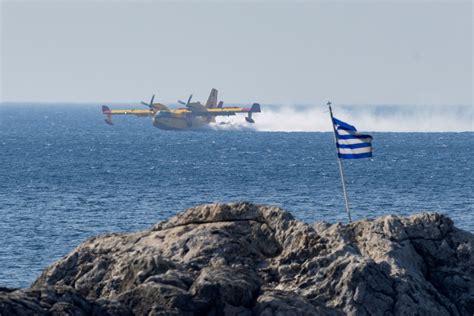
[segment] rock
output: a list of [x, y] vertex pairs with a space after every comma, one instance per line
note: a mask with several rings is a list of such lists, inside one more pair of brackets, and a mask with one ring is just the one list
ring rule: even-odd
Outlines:
[[37, 313], [116, 315], [344, 315], [472, 315], [474, 311], [474, 234], [457, 229], [449, 218], [438, 214], [420, 214], [407, 217], [386, 216], [373, 220], [362, 220], [348, 225], [321, 223], [311, 225], [298, 221], [289, 213], [276, 207], [262, 206], [246, 203], [204, 205], [192, 208], [145, 231], [127, 234], [110, 234], [93, 238], [80, 245], [68, 255], [45, 270], [30, 289], [13, 291], [2, 289], [0, 293], [0, 312], [6, 314], [11, 310]]
[[194, 282], [190, 290], [192, 295], [209, 303], [220, 304], [228, 303], [234, 306], [242, 306], [247, 308], [251, 308], [258, 293], [260, 286], [259, 278], [256, 272], [252, 268], [236, 267], [224, 267], [215, 268], [206, 268], [202, 269], [199, 275]]
[[58, 286], [54, 287], [45, 287], [21, 290], [4, 290], [0, 291], [0, 315], [85, 315], [106, 315], [129, 316], [133, 315], [130, 309], [120, 303], [103, 300], [97, 301], [85, 298], [80, 295], [72, 288], [64, 286]]
[[330, 315], [339, 316], [345, 315], [342, 311], [338, 311], [337, 309], [329, 308], [312, 303], [308, 300], [301, 296], [288, 291], [269, 290], [263, 291], [263, 294], [258, 297], [257, 302], [254, 308], [254, 314], [264, 316], [280, 315], [284, 316], [288, 315], [295, 316]]

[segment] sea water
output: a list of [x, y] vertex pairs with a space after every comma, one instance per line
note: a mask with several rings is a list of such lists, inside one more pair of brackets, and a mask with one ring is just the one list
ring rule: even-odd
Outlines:
[[[104, 124], [99, 106], [77, 106], [0, 105], [0, 286], [23, 287], [30, 285], [44, 268], [69, 252], [81, 242], [97, 234], [143, 230], [189, 207], [204, 203], [246, 201], [279, 206], [288, 210], [297, 218], [309, 223], [317, 221], [347, 222], [333, 137], [330, 132], [264, 132], [245, 129], [193, 131], [162, 131], [152, 127], [149, 119], [117, 118], [115, 127]], [[372, 218], [386, 214], [405, 215], [423, 212], [440, 212], [452, 218], [456, 226], [474, 232], [473, 197], [473, 133], [397, 133], [373, 132], [374, 159], [347, 160], [343, 163], [353, 220]], [[348, 121], [356, 126], [358, 121]]]

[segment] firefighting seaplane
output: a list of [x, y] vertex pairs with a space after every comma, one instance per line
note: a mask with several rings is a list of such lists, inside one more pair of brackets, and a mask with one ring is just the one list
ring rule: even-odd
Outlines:
[[106, 105], [102, 105], [102, 113], [106, 116], [105, 121], [108, 125], [113, 125], [112, 118], [113, 115], [132, 115], [142, 117], [152, 117], [153, 126], [165, 130], [176, 130], [195, 129], [211, 123], [215, 122], [216, 116], [232, 116], [238, 113], [247, 113], [245, 120], [249, 123], [255, 123], [252, 114], [261, 112], [260, 105], [254, 102], [250, 108], [234, 107], [223, 107], [223, 101], [217, 102], [217, 97], [218, 91], [213, 88], [205, 105], [198, 102], [191, 102], [192, 93], [186, 103], [178, 99], [178, 102], [186, 107], [175, 109], [171, 109], [160, 103], [154, 103], [154, 99], [155, 95], [153, 95], [149, 103], [141, 102], [143, 105], [148, 107], [148, 109], [112, 110]]

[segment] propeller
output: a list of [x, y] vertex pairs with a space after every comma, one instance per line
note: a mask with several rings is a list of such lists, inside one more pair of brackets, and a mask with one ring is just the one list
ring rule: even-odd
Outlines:
[[142, 104], [149, 107], [151, 109], [153, 109], [153, 103], [155, 95], [153, 94], [149, 104], [142, 101], [141, 104]]
[[179, 103], [183, 105], [188, 106], [190, 103], [193, 95], [191, 94], [188, 99], [187, 103], [184, 102], [180, 100], [178, 100], [178, 104]]

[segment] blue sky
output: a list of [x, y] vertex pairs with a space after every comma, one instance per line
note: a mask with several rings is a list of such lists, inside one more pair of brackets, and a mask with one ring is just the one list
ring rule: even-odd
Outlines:
[[63, 2], [43, 1], [25, 2], [3, 1], [1, 5], [1, 101], [70, 102], [135, 102], [148, 99], [155, 92], [159, 101], [174, 102], [193, 93], [197, 100], [205, 100], [212, 86], [219, 89], [221, 98], [227, 102], [253, 102], [287, 104], [320, 104], [330, 99], [337, 103], [360, 104], [472, 105], [472, 5], [470, 1], [434, 2], [427, 1], [369, 2], [340, 1], [334, 2], [165, 2], [115, 1], [85, 2], [73, 1]]

